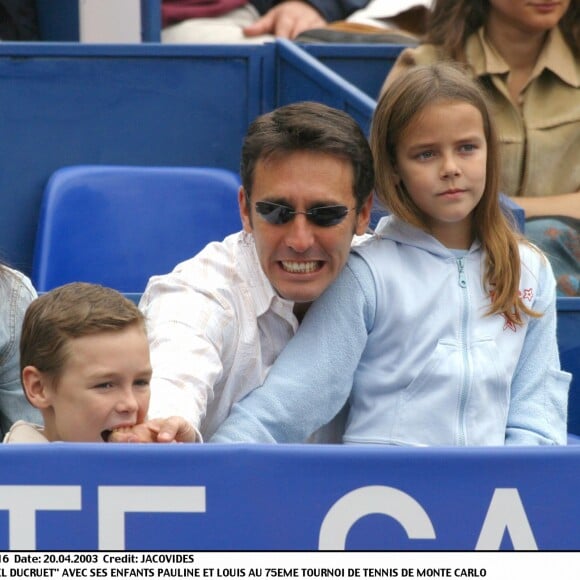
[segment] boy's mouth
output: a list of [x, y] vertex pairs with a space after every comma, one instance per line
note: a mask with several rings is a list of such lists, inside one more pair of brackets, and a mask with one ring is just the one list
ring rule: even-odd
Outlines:
[[113, 430], [107, 429], [106, 429], [101, 432], [101, 438], [102, 438], [104, 442], [108, 442], [110, 435], [111, 437], [112, 431]]

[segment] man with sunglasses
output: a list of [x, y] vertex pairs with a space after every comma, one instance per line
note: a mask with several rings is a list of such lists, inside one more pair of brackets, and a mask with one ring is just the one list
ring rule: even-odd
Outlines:
[[[239, 204], [243, 230], [207, 247], [191, 259], [178, 265], [169, 275], [151, 277], [140, 305], [147, 318], [153, 369], [149, 418], [181, 416], [208, 440], [229, 414], [234, 404], [263, 382], [270, 367], [296, 330], [307, 308], [336, 278], [346, 262], [354, 234], [365, 234], [370, 218], [374, 180], [372, 157], [365, 135], [349, 115], [321, 104], [305, 102], [288, 105], [260, 117], [251, 124], [243, 144], [241, 166], [242, 185], [239, 191]], [[154, 428], [159, 441], [178, 440], [183, 426], [169, 419]], [[323, 434], [317, 441], [333, 440], [331, 435]]]

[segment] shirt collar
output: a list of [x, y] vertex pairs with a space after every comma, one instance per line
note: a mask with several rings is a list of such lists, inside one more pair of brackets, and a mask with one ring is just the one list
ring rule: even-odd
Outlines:
[[501, 74], [509, 72], [509, 67], [505, 61], [486, 38], [483, 27], [481, 27], [477, 32], [473, 34], [467, 39], [466, 46], [466, 57], [473, 69], [475, 74], [479, 77], [488, 74]]
[[242, 231], [239, 240], [238, 249], [239, 253], [238, 262], [242, 268], [246, 270], [246, 280], [254, 302], [256, 310], [256, 316], [261, 316], [272, 310], [287, 319], [292, 319], [294, 316], [293, 312], [294, 302], [285, 299], [280, 297], [265, 274], [260, 264], [253, 235], [250, 233]]
[[580, 87], [580, 69], [574, 58], [572, 51], [566, 42], [559, 28], [555, 27], [550, 32], [543, 50], [537, 63], [532, 76], [534, 77], [539, 76], [544, 69], [550, 70], [564, 82], [576, 88]]
[[[544, 69], [548, 69], [556, 75], [564, 82], [574, 87], [580, 86], [580, 74], [578, 65], [570, 48], [565, 41], [559, 28], [555, 27], [549, 33], [532, 74], [532, 79], [540, 76]], [[509, 72], [509, 67], [503, 58], [491, 44], [485, 35], [483, 27], [468, 38], [466, 44], [466, 56], [476, 75], [481, 76], [488, 74], [503, 74]]]

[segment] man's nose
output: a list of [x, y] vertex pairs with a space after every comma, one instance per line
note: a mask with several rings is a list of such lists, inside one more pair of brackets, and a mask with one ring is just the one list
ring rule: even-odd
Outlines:
[[294, 218], [287, 226], [286, 245], [298, 253], [304, 253], [311, 248], [314, 242], [314, 236], [313, 225], [308, 220], [306, 216], [301, 214], [294, 217]]

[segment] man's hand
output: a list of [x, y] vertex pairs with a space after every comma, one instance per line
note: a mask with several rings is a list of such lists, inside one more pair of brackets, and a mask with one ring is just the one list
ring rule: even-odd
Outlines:
[[104, 439], [109, 442], [122, 443], [172, 443], [176, 442], [185, 443], [201, 442], [201, 437], [199, 433], [191, 424], [181, 417], [175, 416], [164, 419], [152, 419], [138, 425], [116, 429], [109, 433], [103, 435]]
[[271, 9], [255, 23], [245, 28], [243, 33], [248, 37], [253, 37], [268, 34], [283, 38], [293, 39], [301, 33], [307, 30], [324, 27], [327, 23], [320, 13], [308, 3], [298, 0], [288, 0]]

